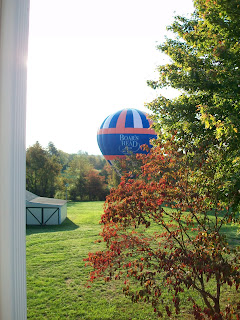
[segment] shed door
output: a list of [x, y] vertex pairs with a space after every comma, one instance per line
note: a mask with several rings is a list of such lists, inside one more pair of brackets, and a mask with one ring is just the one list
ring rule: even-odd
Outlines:
[[27, 225], [55, 225], [59, 224], [60, 218], [60, 209], [57, 207], [27, 207], [26, 210], [26, 221]]

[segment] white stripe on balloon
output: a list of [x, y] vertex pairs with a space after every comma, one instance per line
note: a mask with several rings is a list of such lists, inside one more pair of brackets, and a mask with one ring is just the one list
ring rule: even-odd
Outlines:
[[113, 114], [109, 116], [105, 121], [103, 127], [103, 129], [109, 128], [109, 126], [110, 122], [115, 114]]
[[136, 111], [138, 110], [132, 109], [133, 114], [134, 128], [143, 128], [143, 125], [142, 120], [139, 113]]

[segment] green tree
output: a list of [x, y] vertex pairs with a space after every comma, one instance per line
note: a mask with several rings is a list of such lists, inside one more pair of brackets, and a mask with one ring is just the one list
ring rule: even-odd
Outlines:
[[48, 144], [47, 150], [50, 155], [52, 156], [56, 156], [58, 159], [59, 155], [59, 152], [57, 148], [55, 147], [54, 143], [50, 141]]
[[89, 161], [88, 156], [87, 154], [79, 154], [74, 156], [73, 158], [69, 163], [67, 171], [68, 174], [73, 180], [76, 179], [79, 174], [84, 174], [89, 171], [92, 167], [92, 166]]
[[69, 184], [69, 198], [73, 200], [84, 200], [87, 193], [86, 184], [86, 178], [85, 178], [92, 166], [89, 161], [88, 157], [89, 157], [87, 153], [79, 152], [78, 154], [73, 156], [73, 159], [69, 162], [68, 167], [65, 173], [65, 177], [66, 177]]
[[106, 161], [103, 156], [97, 155], [90, 155], [89, 158], [90, 163], [93, 165], [94, 169], [101, 170], [103, 169], [106, 163]]
[[69, 198], [72, 200], [85, 200], [88, 194], [87, 185], [87, 180], [83, 174], [79, 174], [77, 178], [71, 186], [69, 192]]
[[67, 169], [69, 165], [69, 164], [73, 158], [75, 156], [70, 154], [69, 154], [61, 150], [58, 150], [59, 158], [60, 162], [62, 166], [62, 173], [64, 173]]
[[114, 168], [107, 163], [106, 164], [102, 171], [105, 176], [106, 176], [106, 180], [108, 184], [109, 189], [113, 188], [117, 188], [121, 180], [120, 173]]
[[54, 197], [56, 190], [56, 180], [59, 174], [60, 174], [61, 166], [58, 162], [56, 157], [51, 157], [45, 149], [44, 150], [38, 141], [33, 146], [29, 147], [26, 152], [26, 189], [40, 196]]
[[70, 199], [75, 200], [105, 200], [105, 196], [109, 191], [107, 187], [108, 179], [108, 174], [103, 170], [101, 170], [106, 162], [104, 158], [100, 156], [89, 155], [85, 152], [79, 151], [77, 155], [74, 155], [73, 159], [69, 162], [68, 167], [64, 174], [65, 177], [70, 185], [69, 192]]
[[239, 118], [240, 102], [239, 98], [240, 90], [240, 45], [239, 41], [240, 35], [239, 0], [207, 0], [195, 0], [196, 11], [191, 18], [177, 17], [173, 25], [169, 27], [175, 37], [167, 39], [158, 49], [169, 56], [170, 60], [168, 64], [159, 66], [159, 80], [147, 82], [154, 88], [165, 88], [170, 87], [180, 90], [181, 95], [174, 99], [168, 99], [161, 95], [148, 106], [154, 113], [155, 128], [160, 134], [164, 142], [173, 135], [177, 135], [179, 146], [195, 158], [197, 153], [200, 159], [195, 163], [203, 165], [208, 157], [216, 156], [217, 164], [217, 175], [227, 183], [219, 194], [220, 199], [225, 197], [226, 202], [231, 203], [236, 210], [240, 199], [240, 160], [239, 144], [240, 140], [240, 125]]

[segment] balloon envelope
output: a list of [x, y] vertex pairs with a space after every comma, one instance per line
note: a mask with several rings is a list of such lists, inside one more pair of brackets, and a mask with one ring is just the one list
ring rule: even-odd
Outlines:
[[140, 148], [140, 146], [146, 144], [151, 148], [150, 140], [156, 138], [157, 136], [154, 130], [150, 128], [152, 121], [148, 119], [148, 115], [145, 113], [136, 109], [123, 109], [113, 114], [108, 116], [103, 122], [97, 133], [97, 139], [99, 147], [106, 160], [112, 165], [114, 160], [118, 158], [122, 158], [133, 153], [148, 153]]

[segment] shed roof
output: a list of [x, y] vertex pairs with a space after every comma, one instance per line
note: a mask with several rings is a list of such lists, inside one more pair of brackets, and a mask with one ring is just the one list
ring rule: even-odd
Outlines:
[[28, 202], [35, 203], [45, 204], [52, 205], [60, 205], [60, 206], [64, 205], [67, 201], [65, 200], [52, 198], [39, 197], [35, 198]]
[[29, 201], [34, 200], [32, 199], [39, 197], [37, 195], [26, 190], [26, 201]]
[[49, 205], [63, 206], [67, 201], [65, 200], [52, 198], [40, 197], [26, 190], [26, 201], [30, 203], [38, 204]]

